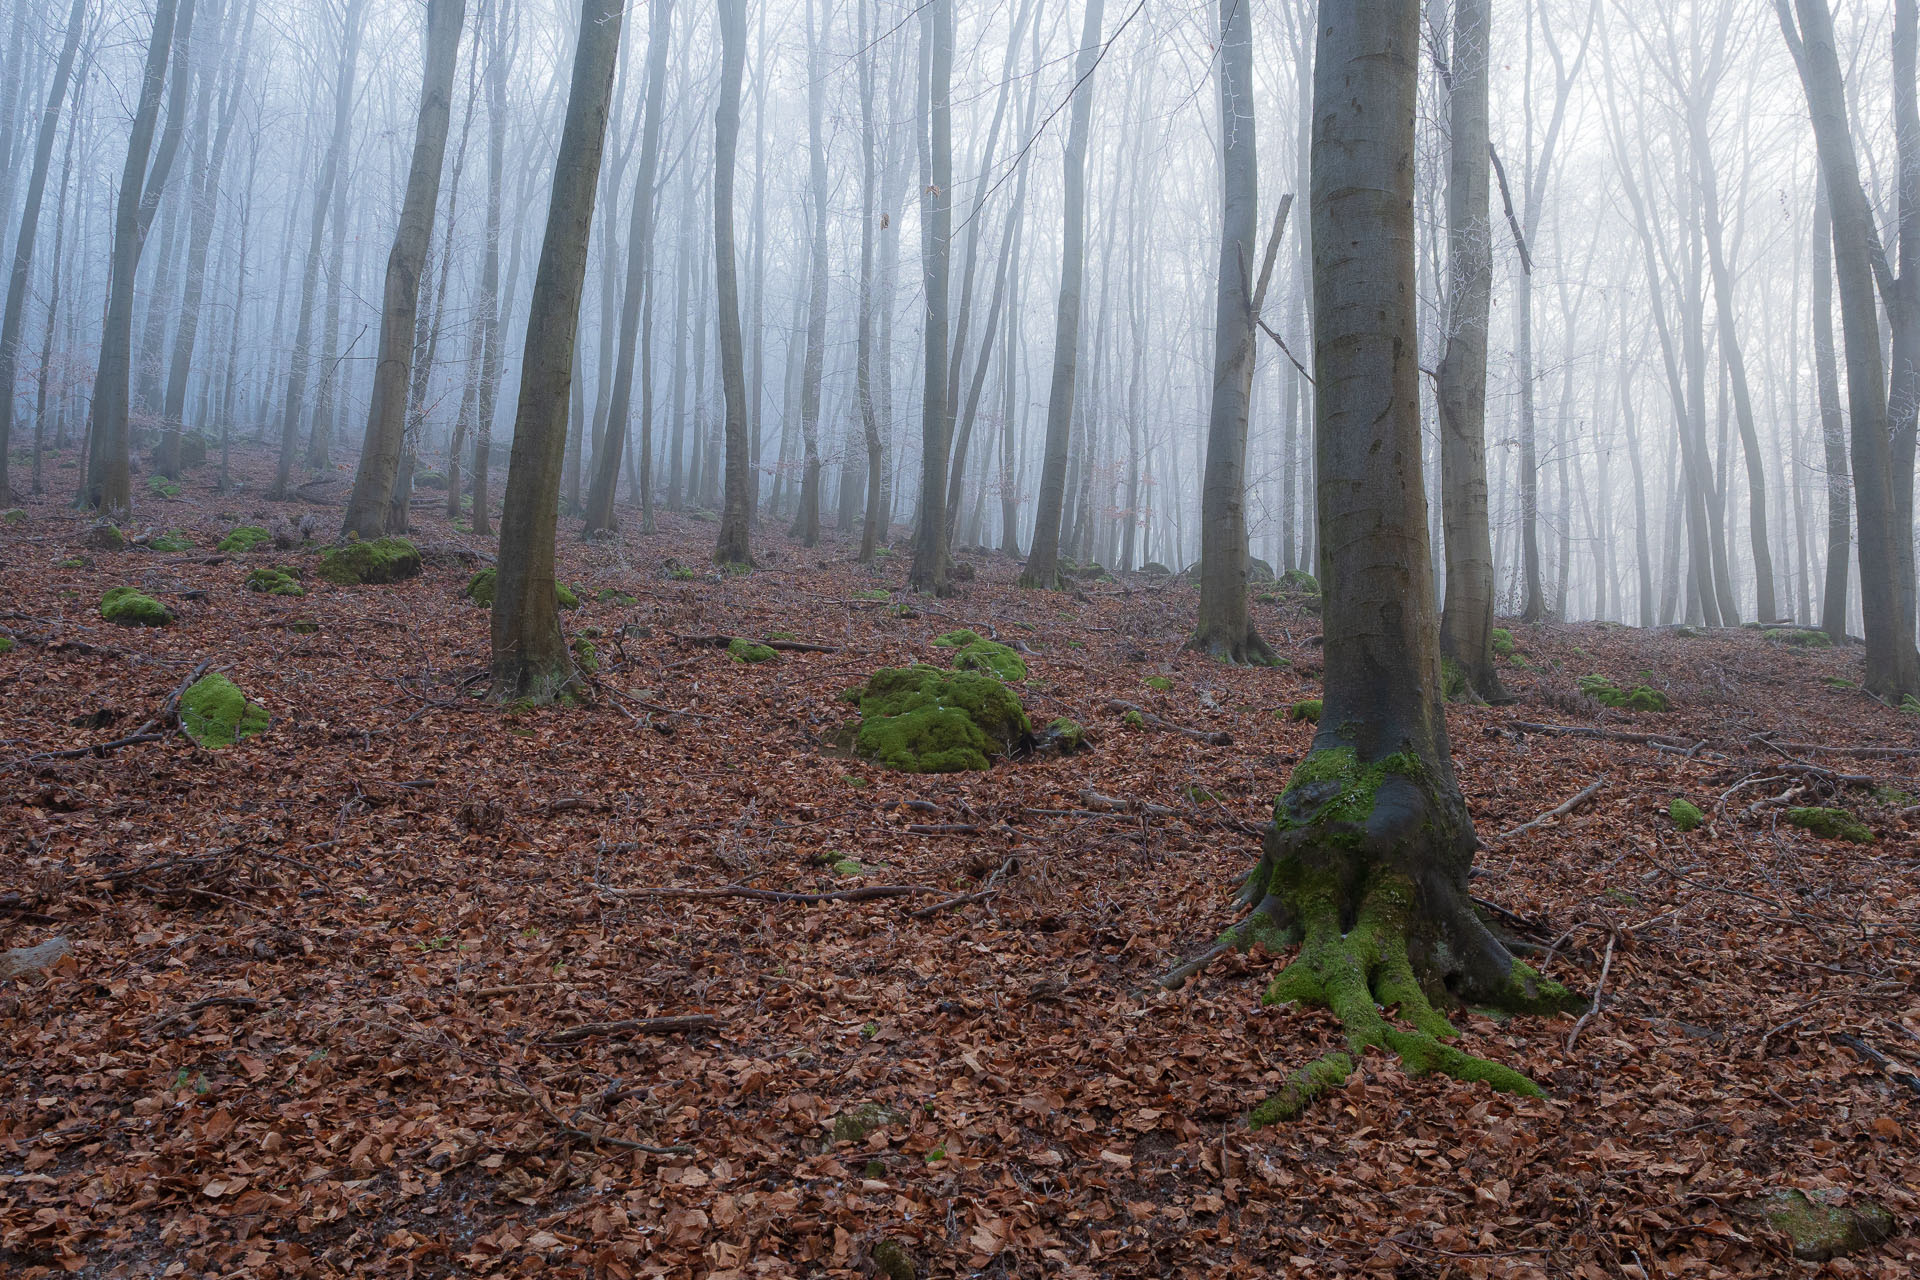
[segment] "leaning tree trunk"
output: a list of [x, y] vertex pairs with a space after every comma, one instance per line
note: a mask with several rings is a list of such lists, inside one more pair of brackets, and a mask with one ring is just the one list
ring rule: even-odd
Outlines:
[[1816, 383], [1826, 474], [1828, 537], [1820, 627], [1837, 644], [1846, 637], [1850, 564], [1852, 546], [1851, 495], [1844, 414], [1841, 406], [1832, 315], [1833, 301], [1832, 230], [1824, 179], [1817, 180], [1813, 228], [1813, 256], [1812, 325]]
[[1776, 11], [1794, 53], [1808, 101], [1833, 223], [1833, 239], [1847, 371], [1854, 495], [1857, 510], [1862, 603], [1866, 644], [1866, 688], [1891, 703], [1920, 694], [1920, 654], [1915, 650], [1913, 615], [1900, 606], [1899, 553], [1895, 545], [1896, 504], [1892, 493], [1888, 406], [1870, 248], [1875, 234], [1873, 215], [1860, 182], [1858, 164], [1849, 130], [1844, 89], [1830, 14], [1825, 0], [1795, 0], [1799, 17], [1797, 28], [1787, 0], [1776, 0]]
[[[1248, 3], [1229, 3], [1222, 7], [1217, 77], [1221, 135], [1222, 229], [1217, 266], [1215, 349], [1212, 392], [1202, 493], [1202, 536], [1198, 615], [1188, 648], [1234, 664], [1274, 665], [1278, 658], [1253, 627], [1247, 596], [1249, 561], [1246, 520], [1245, 450], [1255, 359], [1255, 326], [1258, 305], [1252, 280], [1257, 253], [1258, 195], [1251, 18]], [[1264, 288], [1271, 261], [1260, 277]]]
[[[60, 114], [85, 18], [86, 0], [74, 1], [38, 133], [12, 267], [6, 291], [4, 317], [0, 322], [0, 503], [12, 501], [8, 465], [15, 398], [17, 353], [32, 270], [39, 217]], [[59, 265], [56, 257], [53, 274], [58, 275]], [[0, 206], [0, 219], [4, 218], [5, 206]]]
[[386, 269], [383, 312], [369, 418], [341, 533], [370, 540], [388, 532], [390, 506], [406, 430], [422, 267], [432, 234], [450, 119], [453, 76], [464, 17], [465, 0], [428, 0], [423, 86], [410, 170], [398, 227]]
[[571, 693], [579, 679], [559, 623], [555, 573], [555, 540], [578, 318], [625, 0], [585, 0], [566, 116], [556, 158], [548, 218], [531, 300], [512, 450], [504, 499], [491, 630], [492, 696], [501, 701], [525, 699], [544, 704]]
[[1453, 662], [1472, 693], [1489, 702], [1509, 702], [1494, 661], [1492, 642], [1496, 589], [1489, 517], [1485, 443], [1486, 369], [1491, 280], [1488, 74], [1491, 0], [1460, 0], [1455, 7], [1449, 125], [1447, 330], [1437, 392], [1446, 586], [1440, 636], [1443, 659]]
[[1325, 635], [1324, 709], [1312, 752], [1297, 766], [1277, 806], [1262, 860], [1243, 888], [1256, 912], [1236, 931], [1235, 942], [1301, 943], [1301, 951], [1273, 982], [1264, 1002], [1325, 1004], [1345, 1023], [1349, 1048], [1303, 1067], [1252, 1117], [1257, 1124], [1289, 1118], [1352, 1072], [1354, 1055], [1369, 1047], [1394, 1051], [1413, 1074], [1435, 1071], [1521, 1093], [1541, 1092], [1528, 1077], [1445, 1044], [1457, 1034], [1434, 1005], [1443, 994], [1522, 1010], [1564, 1007], [1568, 994], [1514, 960], [1473, 911], [1467, 883], [1476, 837], [1451, 764], [1442, 701], [1422, 459], [1417, 354], [1413, 187], [1419, 0], [1322, 0], [1316, 61], [1312, 161], [1317, 465]]
[[745, 372], [733, 211], [734, 184], [740, 120], [740, 100], [746, 41], [745, 0], [717, 0], [722, 46], [721, 81], [715, 115], [715, 161], [713, 199], [714, 243], [721, 375], [725, 405], [724, 507], [716, 544], [715, 560], [722, 564], [751, 564], [750, 527], [754, 504], [748, 400]]
[[[594, 469], [585, 510], [584, 533], [612, 532], [616, 526], [614, 503], [633, 396], [634, 367], [644, 300], [649, 313], [652, 305], [651, 275], [656, 176], [671, 27], [671, 0], [651, 0], [641, 152], [630, 217], [625, 288], [623, 293], [618, 352], [601, 450], [593, 461]], [[649, 433], [642, 439], [643, 532], [653, 532], [650, 474]]]
[[[952, 208], [951, 82], [954, 42], [952, 0], [933, 0], [925, 18], [929, 48], [926, 108], [929, 127], [928, 177], [921, 200], [924, 285], [926, 304], [922, 414], [922, 466], [918, 526], [908, 584], [915, 590], [941, 595], [950, 594], [945, 506], [950, 446], [947, 430], [948, 383], [950, 379], [948, 313]], [[1090, 0], [1090, 8], [1097, 8], [1100, 0]]]
[[[142, 247], [163, 193], [184, 122], [194, 0], [158, 0], [138, 103], [133, 119], [115, 217], [108, 297], [93, 395], [92, 426], [86, 477], [86, 504], [106, 515], [130, 516], [132, 507], [128, 428], [132, 354], [132, 318], [135, 283]], [[175, 66], [166, 129], [156, 154], [153, 139], [171, 50]]]
[[1062, 272], [1058, 303], [1052, 377], [1035, 522], [1029, 555], [1020, 580], [1022, 586], [1051, 588], [1057, 585], [1061, 519], [1065, 501], [1068, 446], [1075, 399], [1085, 244], [1086, 164], [1087, 136], [1093, 93], [1092, 77], [1099, 59], [1103, 0], [1087, 0], [1083, 31], [1076, 67], [1072, 110], [1065, 153]]

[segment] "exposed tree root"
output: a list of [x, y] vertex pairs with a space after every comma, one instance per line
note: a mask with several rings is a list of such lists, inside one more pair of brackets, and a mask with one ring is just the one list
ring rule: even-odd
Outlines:
[[1264, 667], [1283, 666], [1285, 662], [1249, 623], [1236, 637], [1225, 627], [1216, 625], [1198, 630], [1187, 641], [1184, 648], [1230, 665]]

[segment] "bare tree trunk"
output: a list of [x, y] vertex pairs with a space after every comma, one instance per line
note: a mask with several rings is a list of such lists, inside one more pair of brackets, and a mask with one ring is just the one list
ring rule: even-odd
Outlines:
[[[51, 379], [53, 345], [62, 298], [62, 284], [65, 274], [61, 269], [67, 220], [67, 195], [73, 176], [75, 144], [79, 130], [69, 125], [63, 159], [61, 187], [56, 199], [55, 238], [50, 263], [50, 288], [43, 331], [38, 376], [36, 380], [36, 402], [32, 454], [32, 493], [43, 494], [43, 451], [46, 421], [48, 416], [48, 385]], [[80, 119], [84, 88], [84, 81], [75, 87], [73, 120]], [[63, 409], [61, 419], [56, 425], [56, 445], [64, 427]], [[243, 218], [241, 266], [244, 270], [245, 222]], [[0, 454], [6, 453], [6, 442], [0, 439]]]
[[[135, 280], [142, 248], [167, 182], [185, 120], [194, 0], [158, 0], [137, 107], [129, 134], [128, 151], [116, 209], [108, 298], [94, 388], [91, 436], [86, 475], [86, 505], [109, 516], [126, 517], [132, 510], [128, 426], [132, 352], [132, 317]], [[170, 51], [174, 65], [167, 124], [156, 152], [153, 143], [162, 90], [166, 83]]]
[[279, 456], [269, 497], [284, 498], [290, 490], [291, 470], [299, 442], [298, 432], [304, 413], [306, 388], [312, 373], [310, 366], [313, 319], [313, 294], [317, 283], [329, 207], [345, 161], [354, 95], [354, 82], [367, 0], [348, 0], [343, 13], [340, 56], [335, 85], [333, 132], [315, 193], [312, 225], [299, 294], [295, 337], [282, 421]]
[[807, 547], [817, 544], [820, 532], [820, 479], [819, 424], [826, 335], [828, 276], [827, 162], [824, 117], [826, 85], [826, 69], [823, 48], [832, 17], [831, 0], [822, 0], [818, 32], [815, 27], [813, 0], [806, 0], [808, 91], [809, 194], [812, 229], [807, 322], [802, 376], [800, 414], [804, 453], [804, 465], [798, 512], [790, 534]]
[[1841, 406], [1832, 315], [1833, 301], [1833, 237], [1824, 176], [1817, 180], [1813, 223], [1812, 302], [1813, 342], [1818, 402], [1825, 458], [1828, 538], [1820, 627], [1838, 644], [1846, 636], [1849, 579], [1852, 544], [1851, 494], [1844, 414]]
[[625, 0], [585, 0], [541, 255], [532, 294], [512, 452], [504, 502], [491, 629], [492, 696], [498, 699], [547, 703], [573, 692], [579, 680], [559, 625], [554, 563], [559, 497], [572, 378], [573, 353]]
[[1093, 93], [1092, 77], [1100, 56], [1103, 0], [1087, 0], [1083, 30], [1076, 65], [1072, 111], [1065, 154], [1063, 255], [1046, 434], [1032, 545], [1020, 581], [1026, 587], [1053, 587], [1057, 584], [1062, 514], [1066, 495], [1066, 464], [1075, 397], [1085, 244], [1086, 164], [1087, 136]]
[[865, 513], [858, 559], [863, 565], [874, 560], [885, 517], [882, 505], [884, 494], [884, 458], [873, 392], [873, 305], [876, 203], [874, 53], [868, 38], [868, 0], [856, 0], [857, 13], [856, 28], [862, 155], [861, 201], [862, 223], [856, 347], [856, 398], [865, 444], [867, 475]]
[[[490, 12], [487, 84], [489, 125], [487, 206], [484, 236], [479, 321], [484, 331], [472, 467], [472, 528], [477, 535], [490, 533], [490, 464], [495, 403], [501, 375], [501, 349], [504, 324], [500, 301], [499, 258], [505, 166], [506, 82], [509, 58], [507, 35], [512, 14], [510, 0], [486, 0]], [[518, 276], [518, 242], [516, 237], [514, 270], [509, 275]]]
[[382, 320], [370, 411], [354, 483], [341, 533], [371, 540], [389, 531], [389, 508], [406, 432], [422, 268], [432, 236], [450, 119], [453, 77], [464, 18], [465, 0], [428, 0], [423, 84], [410, 169], [400, 219], [386, 269]]
[[[1216, 68], [1220, 135], [1222, 231], [1218, 256], [1212, 393], [1202, 491], [1202, 538], [1198, 617], [1187, 648], [1233, 664], [1273, 665], [1277, 657], [1253, 627], [1247, 598], [1248, 554], [1246, 514], [1245, 452], [1255, 360], [1255, 324], [1277, 241], [1269, 245], [1265, 265], [1257, 268], [1259, 220], [1251, 16], [1246, 3], [1222, 4]], [[1285, 222], [1277, 219], [1273, 236], [1280, 236]]]
[[1899, 584], [1900, 551], [1896, 545], [1897, 508], [1892, 490], [1893, 461], [1889, 439], [1889, 416], [1874, 287], [1873, 246], [1877, 238], [1871, 210], [1862, 187], [1848, 121], [1839, 61], [1826, 0], [1793, 0], [1798, 12], [1797, 28], [1787, 0], [1776, 0], [1776, 11], [1796, 60], [1808, 101], [1833, 222], [1833, 241], [1848, 373], [1853, 483], [1858, 519], [1861, 592], [1866, 638], [1866, 687], [1889, 703], [1920, 694], [1920, 654], [1915, 651], [1913, 614], [1902, 605]]
[[[30, 285], [39, 217], [60, 116], [86, 16], [86, 0], [74, 0], [39, 128], [5, 301], [4, 319], [0, 319], [0, 502], [11, 502], [9, 466], [19, 343]], [[35, 489], [38, 493], [38, 448], [40, 415], [36, 415]], [[54, 274], [57, 280], [59, 263], [56, 249]], [[0, 222], [9, 208], [0, 204]], [[77, 121], [68, 133], [77, 132]]]
[[[1536, 1096], [1540, 1089], [1516, 1071], [1472, 1058], [1442, 1043], [1458, 1035], [1422, 992], [1444, 990], [1525, 1010], [1562, 1006], [1567, 996], [1515, 961], [1474, 913], [1467, 883], [1476, 839], [1451, 763], [1442, 699], [1420, 436], [1413, 205], [1418, 0], [1325, 0], [1320, 8], [1312, 161], [1317, 430], [1326, 644], [1324, 707], [1313, 750], [1295, 769], [1266, 842], [1264, 857], [1241, 891], [1257, 914], [1232, 936], [1241, 946], [1288, 936], [1303, 943], [1299, 954], [1275, 980], [1266, 1000], [1328, 1005], [1345, 1025], [1349, 1051], [1386, 1048], [1423, 1071], [1433, 1070]], [[1295, 1076], [1276, 1098], [1255, 1112], [1256, 1124], [1289, 1119], [1355, 1068], [1352, 1056], [1337, 1052]]]
[[716, 0], [722, 47], [721, 82], [715, 116], [715, 162], [713, 196], [713, 216], [721, 379], [725, 404], [725, 474], [724, 505], [714, 557], [721, 564], [751, 564], [750, 525], [755, 501], [739, 295], [733, 207], [742, 77], [746, 42], [745, 0]]
[[945, 507], [949, 460], [948, 417], [949, 347], [948, 317], [952, 208], [951, 79], [953, 55], [953, 0], [932, 0], [923, 19], [922, 40], [927, 42], [928, 176], [922, 191], [922, 253], [926, 316], [923, 335], [925, 352], [922, 409], [922, 465], [918, 525], [908, 582], [912, 590], [950, 595]]

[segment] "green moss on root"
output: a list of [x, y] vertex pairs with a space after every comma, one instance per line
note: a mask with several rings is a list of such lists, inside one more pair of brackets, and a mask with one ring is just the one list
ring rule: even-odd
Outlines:
[[416, 576], [421, 572], [422, 562], [417, 548], [407, 538], [383, 537], [369, 541], [353, 541], [323, 552], [316, 572], [321, 578], [338, 585], [351, 585], [389, 583]]
[[1031, 740], [1031, 725], [1016, 695], [997, 679], [971, 672], [951, 672], [918, 664], [911, 668], [878, 670], [857, 695], [862, 718], [855, 742], [857, 752], [893, 770], [924, 773], [988, 769], [993, 756], [1012, 754]]
[[173, 620], [173, 614], [157, 600], [130, 587], [115, 587], [103, 594], [99, 609], [102, 618], [117, 625], [158, 627], [165, 626]]
[[222, 748], [265, 731], [271, 720], [266, 708], [247, 699], [241, 690], [223, 675], [214, 672], [196, 682], [181, 695], [179, 715], [182, 729], [199, 746], [210, 749]]
[[1442, 692], [1444, 700], [1448, 702], [1457, 702], [1473, 699], [1473, 691], [1463, 668], [1451, 658], [1443, 657], [1441, 662]]
[[1682, 832], [1689, 832], [1701, 826], [1705, 820], [1705, 814], [1699, 808], [1683, 798], [1674, 798], [1670, 803], [1668, 813], [1676, 828]]
[[1873, 832], [1844, 809], [1828, 807], [1800, 807], [1789, 809], [1785, 815], [1788, 822], [1823, 838], [1835, 839], [1862, 844], [1872, 843], [1875, 838]]
[[261, 545], [272, 541], [272, 535], [262, 526], [242, 525], [234, 528], [215, 546], [221, 553], [238, 554], [249, 552]]
[[1833, 642], [1826, 632], [1819, 630], [1792, 628], [1768, 629], [1764, 638], [1770, 643], [1802, 648], [1833, 648]]
[[1266, 1126], [1296, 1119], [1319, 1097], [1344, 1085], [1356, 1065], [1350, 1054], [1336, 1051], [1314, 1060], [1292, 1073], [1277, 1093], [1252, 1110], [1249, 1116], [1249, 1127], [1256, 1130]]

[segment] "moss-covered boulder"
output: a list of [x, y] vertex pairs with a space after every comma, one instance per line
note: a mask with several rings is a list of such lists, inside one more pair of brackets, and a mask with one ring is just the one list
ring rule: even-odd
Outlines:
[[1084, 727], [1068, 717], [1058, 717], [1037, 732], [1035, 742], [1036, 750], [1051, 750], [1063, 755], [1075, 753], [1088, 745], [1089, 737]]
[[180, 497], [183, 491], [180, 485], [164, 476], [157, 474], [149, 476], [146, 487], [151, 495], [165, 499], [175, 499]]
[[1819, 837], [1861, 844], [1873, 843], [1875, 837], [1872, 830], [1844, 809], [1831, 807], [1798, 807], [1787, 810], [1785, 819], [1791, 824], [1800, 827]]
[[228, 532], [216, 546], [216, 550], [230, 554], [243, 554], [251, 551], [259, 546], [273, 541], [272, 534], [263, 527], [251, 525], [240, 525]]
[[597, 674], [600, 668], [600, 661], [597, 649], [591, 640], [584, 637], [574, 639], [570, 646], [577, 668], [589, 675]]
[[1516, 645], [1512, 630], [1505, 628], [1494, 628], [1491, 633], [1490, 646], [1493, 653], [1501, 657], [1513, 657], [1516, 651]]
[[1680, 832], [1689, 832], [1701, 826], [1705, 820], [1705, 813], [1686, 799], [1675, 797], [1670, 803], [1668, 811], [1671, 820]]
[[1172, 688], [1172, 681], [1166, 677], [1157, 675], [1144, 677], [1142, 681], [1143, 685], [1158, 692], [1169, 692]]
[[26, 510], [19, 508], [11, 508], [0, 514], [0, 521], [9, 526], [16, 526], [23, 525], [27, 522], [28, 516]]
[[1314, 576], [1301, 569], [1289, 569], [1278, 577], [1278, 584], [1283, 590], [1291, 593], [1317, 596], [1321, 594], [1320, 584]]
[[103, 551], [121, 551], [125, 545], [125, 537], [121, 530], [111, 523], [103, 522], [90, 526], [84, 538], [85, 545], [91, 549]]
[[1319, 723], [1322, 711], [1322, 699], [1306, 699], [1295, 703], [1286, 711], [1286, 720]]
[[421, 555], [412, 542], [401, 537], [382, 537], [368, 541], [352, 541], [323, 552], [316, 572], [322, 578], [337, 585], [352, 585], [390, 583], [417, 576], [422, 568]]
[[1795, 628], [1772, 628], [1765, 631], [1765, 638], [1768, 643], [1800, 648], [1833, 648], [1833, 641], [1825, 631]]
[[0, 655], [4, 655], [12, 652], [16, 647], [16, 642], [10, 635], [0, 634]]
[[493, 568], [485, 568], [475, 573], [462, 591], [463, 597], [483, 607], [491, 607], [494, 601], [497, 571]]
[[1148, 576], [1163, 577], [1171, 576], [1172, 572], [1168, 566], [1159, 562], [1148, 562], [1141, 567], [1140, 572]]
[[1032, 727], [1017, 697], [1000, 680], [974, 672], [951, 672], [923, 664], [907, 668], [878, 670], [865, 685], [851, 692], [862, 713], [855, 744], [857, 752], [892, 770], [921, 773], [987, 770], [993, 756], [1014, 754], [1031, 742]]
[[155, 552], [170, 554], [188, 552], [194, 550], [194, 543], [185, 536], [168, 530], [150, 539], [147, 544], [148, 548]]
[[864, 1142], [875, 1130], [904, 1124], [904, 1115], [877, 1102], [868, 1102], [835, 1116], [830, 1125], [832, 1142]]
[[203, 677], [182, 694], [179, 711], [181, 727], [196, 744], [204, 748], [218, 749], [265, 731], [271, 718], [265, 707], [246, 698], [242, 691], [225, 676], [215, 673]]
[[1790, 1238], [1795, 1258], [1809, 1262], [1822, 1262], [1872, 1247], [1891, 1237], [1895, 1226], [1892, 1215], [1883, 1205], [1863, 1199], [1846, 1206], [1832, 1193], [1817, 1190], [1810, 1195], [1795, 1189], [1783, 1189], [1773, 1193], [1761, 1203], [1761, 1211], [1770, 1224]]
[[777, 651], [768, 646], [737, 637], [728, 642], [727, 652], [732, 661], [745, 664], [756, 664], [777, 661], [779, 656]]
[[305, 589], [293, 572], [278, 566], [262, 566], [252, 569], [244, 583], [248, 590], [279, 596], [297, 597], [306, 595]]
[[103, 619], [118, 625], [160, 627], [173, 621], [172, 613], [157, 600], [130, 587], [115, 587], [105, 593], [100, 604], [100, 613]]
[[1029, 670], [1024, 658], [1009, 646], [980, 636], [971, 630], [961, 629], [937, 637], [933, 642], [936, 646], [955, 650], [954, 669], [987, 671], [1005, 681], [1026, 680]]
[[1602, 675], [1590, 674], [1579, 678], [1578, 685], [1581, 692], [1610, 708], [1649, 712], [1666, 712], [1671, 710], [1671, 702], [1664, 693], [1643, 684], [1630, 689], [1622, 689]]

